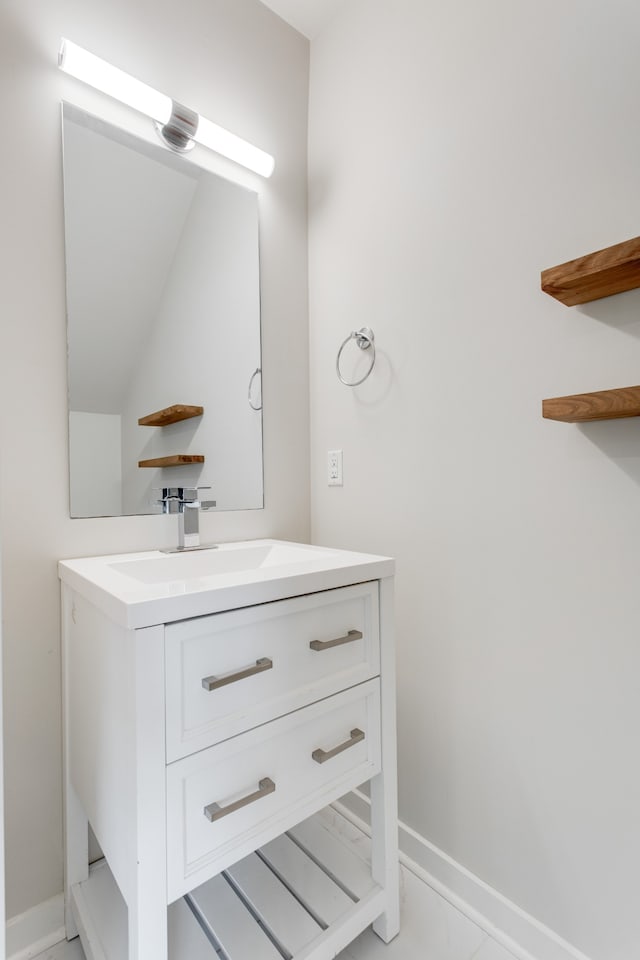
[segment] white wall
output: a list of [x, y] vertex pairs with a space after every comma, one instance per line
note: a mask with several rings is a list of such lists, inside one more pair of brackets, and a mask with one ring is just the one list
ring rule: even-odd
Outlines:
[[[640, 360], [640, 290], [579, 308], [567, 308], [539, 292], [539, 270], [639, 234], [640, 212], [637, 115], [639, 6], [629, 0], [484, 0], [351, 0], [335, 23], [312, 43], [310, 103], [310, 345], [312, 400], [312, 533], [314, 541], [397, 556], [400, 814], [412, 828], [595, 960], [630, 960], [640, 943], [638, 892], [640, 774], [636, 758], [640, 725], [638, 544], [640, 540], [640, 420], [573, 426], [541, 420], [541, 398], [637, 383]], [[376, 370], [368, 382], [353, 391], [339, 384], [334, 369], [336, 350], [348, 332], [366, 324], [374, 329], [378, 351]], [[344, 449], [344, 488], [326, 487], [326, 450]]]
[[[0, 15], [0, 62], [3, 120], [13, 132], [14, 146], [3, 153], [2, 248], [2, 347], [0, 357], [2, 462], [0, 478], [4, 602], [7, 912], [10, 917], [58, 893], [62, 887], [62, 849], [58, 558], [150, 548], [166, 544], [175, 536], [175, 516], [69, 520], [68, 508], [66, 365], [60, 105], [63, 96], [95, 111], [105, 102], [56, 69], [59, 37], [63, 34], [274, 154], [278, 165], [271, 181], [241, 174], [244, 184], [260, 191], [265, 457], [265, 510], [202, 516], [203, 539], [224, 540], [267, 535], [308, 538], [308, 350], [306, 320], [306, 134], [308, 43], [255, 0], [187, 0], [179, 6], [166, 0], [150, 4], [125, 0], [5, 0]], [[105, 105], [104, 117], [139, 129], [126, 113]]]
[[82, 517], [120, 516], [122, 512], [122, 417], [118, 414], [106, 414], [69, 411], [69, 424], [70, 503], [73, 507], [74, 515]]

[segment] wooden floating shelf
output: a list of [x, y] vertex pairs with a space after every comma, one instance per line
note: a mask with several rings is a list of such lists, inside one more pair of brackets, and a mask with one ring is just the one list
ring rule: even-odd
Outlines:
[[138, 424], [142, 426], [157, 426], [161, 427], [184, 420], [200, 416], [203, 414], [204, 410], [203, 406], [176, 404], [163, 409], [139, 419]]
[[589, 302], [640, 287], [640, 236], [632, 239], [545, 270], [541, 274], [541, 284], [542, 290], [566, 305], [575, 305]]
[[202, 455], [186, 455], [178, 454], [170, 456], [145, 460], [138, 462], [138, 467], [143, 468], [155, 468], [181, 466], [191, 464], [204, 463], [206, 458]]
[[640, 386], [627, 387], [582, 394], [546, 399], [542, 403], [542, 414], [544, 418], [566, 422], [583, 422], [640, 416]]

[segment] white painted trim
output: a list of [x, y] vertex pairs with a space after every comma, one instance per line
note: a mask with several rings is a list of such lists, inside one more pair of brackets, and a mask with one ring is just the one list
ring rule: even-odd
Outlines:
[[64, 919], [64, 898], [61, 893], [50, 899], [9, 920], [6, 925], [6, 952], [7, 960], [29, 960], [65, 938]]
[[[416, 832], [400, 821], [399, 826], [400, 862], [410, 871], [511, 953], [518, 960], [590, 960], [587, 956], [535, 918], [527, 913]], [[339, 813], [366, 834], [370, 835], [369, 818], [370, 800], [357, 789], [333, 805]]]

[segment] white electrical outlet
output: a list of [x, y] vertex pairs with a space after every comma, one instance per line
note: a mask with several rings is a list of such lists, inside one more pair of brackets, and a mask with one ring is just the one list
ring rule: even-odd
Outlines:
[[327, 481], [329, 486], [343, 486], [343, 454], [342, 450], [330, 450], [328, 453], [328, 466]]

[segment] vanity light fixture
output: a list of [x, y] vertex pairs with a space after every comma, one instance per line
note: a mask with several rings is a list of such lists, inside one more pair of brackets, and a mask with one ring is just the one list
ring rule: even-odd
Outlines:
[[72, 42], [63, 37], [59, 53], [58, 65], [65, 72], [154, 120], [160, 136], [167, 146], [178, 152], [185, 152], [197, 142], [265, 177], [271, 176], [274, 168], [274, 158], [270, 155], [196, 113]]

